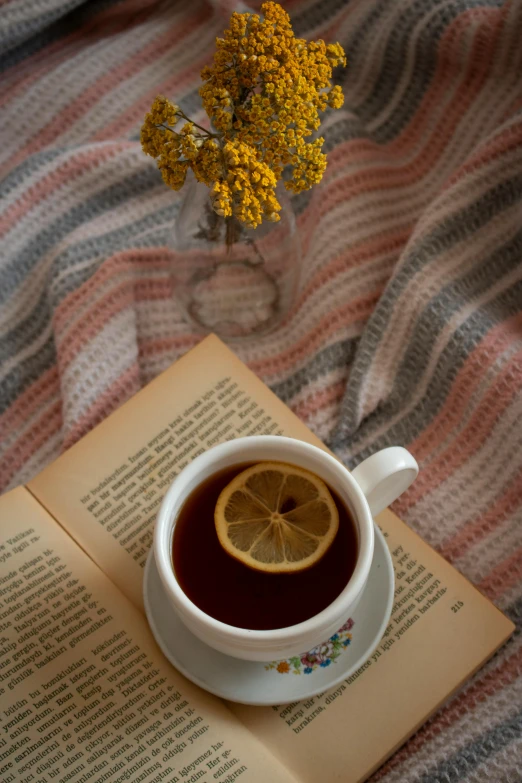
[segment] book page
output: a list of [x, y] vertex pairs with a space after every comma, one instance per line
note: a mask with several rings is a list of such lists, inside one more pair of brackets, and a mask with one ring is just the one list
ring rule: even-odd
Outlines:
[[155, 644], [142, 616], [22, 487], [0, 498], [1, 533], [0, 538], [0, 780], [5, 783], [142, 783], [213, 782], [291, 783], [292, 779], [219, 700], [189, 683], [167, 663]]
[[[395, 571], [395, 600], [389, 624], [379, 646], [357, 671], [331, 690], [300, 702], [263, 709], [230, 704], [231, 709], [303, 783], [313, 783], [321, 779], [354, 783], [364, 780], [388, 758], [513, 632], [514, 625], [446, 561], [437, 554], [392, 513], [386, 510], [377, 519], [391, 552]], [[290, 671], [278, 675], [282, 677], [293, 676]], [[312, 673], [297, 676], [314, 679]], [[338, 659], [331, 666], [340, 666]], [[349, 649], [341, 655], [349, 655]]]
[[[449, 565], [388, 510], [377, 519], [384, 529], [396, 570], [396, 597], [393, 615], [383, 641], [362, 668], [330, 693], [278, 709], [233, 707], [234, 711], [300, 779], [314, 781], [327, 771], [329, 780], [355, 781], [364, 779], [434, 711], [451, 693], [502, 644], [514, 629], [510, 622]], [[191, 458], [214, 444], [230, 438], [259, 433], [285, 434], [326, 448], [216, 337], [207, 338], [31, 482], [28, 487], [135, 604], [141, 606], [142, 569], [149, 549], [157, 508], [170, 482]]]
[[64, 527], [108, 576], [137, 607], [143, 608], [141, 591], [142, 573], [151, 544], [156, 515], [163, 496], [176, 474], [195, 456], [219, 442], [236, 437], [257, 434], [286, 434], [325, 447], [303, 423], [216, 337], [211, 335], [156, 379], [26, 485], [36, 497]]

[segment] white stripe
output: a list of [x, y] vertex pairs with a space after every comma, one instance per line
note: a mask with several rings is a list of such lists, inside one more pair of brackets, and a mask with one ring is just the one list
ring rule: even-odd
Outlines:
[[137, 361], [136, 316], [132, 309], [128, 308], [118, 313], [92, 338], [88, 341], [61, 374], [61, 387], [64, 404], [63, 408], [64, 430], [67, 434], [74, 426], [100, 398], [107, 389], [114, 383]]
[[[520, 509], [516, 509], [514, 513], [506, 518], [501, 524], [476, 544], [471, 547], [465, 555], [454, 562], [455, 566], [477, 585], [500, 563], [503, 558], [507, 557], [522, 546], [522, 533], [520, 525]], [[519, 449], [521, 444], [520, 439], [517, 445]]]

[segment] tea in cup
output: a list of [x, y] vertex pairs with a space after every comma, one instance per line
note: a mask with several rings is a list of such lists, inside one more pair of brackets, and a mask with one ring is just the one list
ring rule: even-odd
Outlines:
[[[351, 473], [335, 458], [321, 449], [298, 440], [279, 436], [251, 436], [223, 443], [200, 455], [177, 476], [167, 492], [159, 511], [154, 537], [154, 557], [168, 599], [184, 624], [201, 640], [222, 653], [247, 660], [270, 661], [306, 652], [334, 634], [354, 610], [363, 592], [372, 562], [374, 542], [373, 514], [377, 513], [402, 493], [416, 477], [418, 468], [414, 458], [404, 449], [396, 447], [378, 452], [363, 462]], [[291, 467], [328, 488], [338, 523], [334, 539], [322, 556], [307, 568], [286, 572], [272, 572], [247, 565], [225, 551], [216, 531], [214, 513], [221, 493], [251, 466], [275, 462], [291, 473]], [[279, 510], [284, 515], [290, 498], [280, 498], [284, 506]]]

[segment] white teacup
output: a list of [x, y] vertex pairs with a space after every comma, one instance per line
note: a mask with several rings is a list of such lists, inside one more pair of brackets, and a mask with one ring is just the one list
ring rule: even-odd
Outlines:
[[[337, 460], [321, 449], [301, 441], [281, 436], [248, 436], [217, 445], [194, 459], [175, 479], [166, 494], [158, 513], [153, 548], [156, 565], [168, 599], [183, 622], [199, 639], [220, 652], [241, 659], [267, 662], [300, 654], [313, 648], [337, 632], [353, 611], [363, 592], [371, 566], [374, 547], [374, 533], [373, 518], [411, 485], [418, 473], [418, 465], [410, 453], [401, 447], [388, 448], [374, 454], [365, 460], [351, 473]], [[337, 494], [349, 510], [357, 528], [358, 554], [354, 571], [340, 595], [321, 612], [296, 625], [272, 630], [253, 630], [238, 628], [218, 621], [198, 608], [183, 591], [177, 581], [172, 562], [173, 533], [180, 510], [190, 494], [213, 473], [229, 467], [263, 461], [281, 461], [309, 470], [324, 480]]]

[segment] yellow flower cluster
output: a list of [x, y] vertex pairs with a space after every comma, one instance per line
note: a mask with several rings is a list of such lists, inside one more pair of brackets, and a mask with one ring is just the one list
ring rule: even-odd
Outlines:
[[205, 84], [199, 89], [203, 104], [216, 132], [207, 132], [188, 121], [178, 133], [173, 129], [181, 117], [188, 119], [179, 108], [162, 97], [157, 98], [145, 120], [141, 138], [144, 151], [156, 158], [165, 182], [176, 189], [183, 185], [187, 168], [191, 166], [197, 179], [210, 187], [212, 202], [217, 213], [225, 217], [234, 215], [247, 226], [256, 227], [263, 219], [278, 220], [280, 207], [275, 196], [275, 188], [286, 166], [292, 167], [292, 176], [284, 185], [297, 194], [320, 182], [326, 166], [326, 156], [321, 150], [324, 139], [307, 140], [320, 126], [319, 112], [342, 107], [344, 99], [341, 86], [331, 86], [332, 68], [347, 63], [341, 44], [326, 44], [322, 40], [309, 42], [294, 36], [289, 16], [277, 2], [264, 2], [260, 15], [234, 12], [223, 38], [217, 38], [213, 65], [200, 73]]
[[281, 208], [274, 194], [277, 178], [269, 166], [258, 159], [256, 149], [236, 139], [226, 142], [223, 151], [227, 172], [226, 179], [217, 180], [212, 187], [211, 194], [212, 203], [217, 214], [228, 217], [233, 214], [248, 227], [254, 228], [262, 222], [263, 218], [273, 221], [279, 221], [278, 213]]
[[155, 100], [150, 111], [146, 116], [144, 124], [141, 130], [141, 143], [143, 151], [156, 159], [164, 181], [173, 189], [178, 190], [183, 186], [189, 164], [188, 160], [180, 160], [182, 152], [182, 137], [173, 130], [180, 117], [180, 109], [162, 96], [158, 96]]

